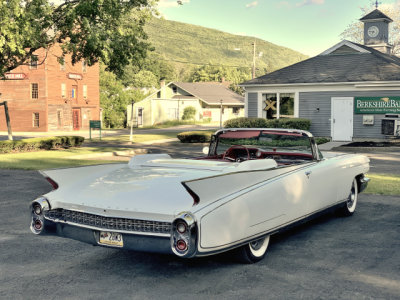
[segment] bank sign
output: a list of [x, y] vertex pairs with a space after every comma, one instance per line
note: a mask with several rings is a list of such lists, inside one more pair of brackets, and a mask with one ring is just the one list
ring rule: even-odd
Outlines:
[[400, 97], [355, 97], [354, 112], [356, 114], [378, 114], [393, 113], [400, 114]]

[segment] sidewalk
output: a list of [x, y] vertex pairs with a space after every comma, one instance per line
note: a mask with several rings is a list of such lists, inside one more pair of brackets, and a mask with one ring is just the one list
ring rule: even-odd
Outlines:
[[351, 142], [341, 142], [331, 141], [324, 144], [318, 145], [319, 150], [324, 151], [329, 151], [333, 149], [347, 144]]

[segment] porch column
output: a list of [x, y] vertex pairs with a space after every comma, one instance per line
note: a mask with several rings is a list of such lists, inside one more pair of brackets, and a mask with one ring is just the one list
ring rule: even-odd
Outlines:
[[278, 92], [276, 93], [277, 97], [277, 101], [276, 105], [277, 103], [276, 110], [277, 108], [276, 118], [279, 119], [280, 119], [280, 93]]
[[257, 116], [258, 118], [262, 118], [262, 92], [258, 92], [257, 95]]

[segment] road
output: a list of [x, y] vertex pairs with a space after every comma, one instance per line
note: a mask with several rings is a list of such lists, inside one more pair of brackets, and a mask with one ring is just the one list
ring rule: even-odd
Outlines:
[[399, 175], [400, 173], [400, 148], [397, 152], [365, 153], [363, 154], [371, 158], [370, 159], [370, 172], [388, 174], [395, 174]]
[[[360, 195], [356, 213], [352, 217], [339, 218], [331, 213], [289, 231], [273, 236], [266, 258], [255, 265], [245, 265], [235, 262], [229, 253], [216, 256], [187, 260], [172, 256], [141, 253], [98, 247], [63, 238], [34, 236], [29, 230], [29, 203], [36, 197], [51, 190], [50, 186], [36, 171], [0, 170], [0, 299], [111, 299], [270, 299], [395, 299], [400, 297], [400, 241], [399, 237], [400, 215], [400, 197]], [[196, 150], [190, 144], [182, 147], [178, 155], [169, 147], [172, 155], [183, 156]], [[391, 172], [398, 168], [393, 164], [384, 166]]]

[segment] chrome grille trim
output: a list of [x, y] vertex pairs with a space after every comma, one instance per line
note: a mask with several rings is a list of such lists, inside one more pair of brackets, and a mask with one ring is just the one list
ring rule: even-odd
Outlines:
[[62, 222], [66, 223], [98, 230], [105, 230], [122, 232], [149, 235], [155, 234], [165, 236], [170, 236], [172, 224], [168, 222], [152, 221], [145, 220], [102, 216], [98, 215], [63, 209], [54, 209], [43, 212], [46, 219], [56, 222]]

